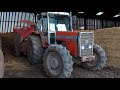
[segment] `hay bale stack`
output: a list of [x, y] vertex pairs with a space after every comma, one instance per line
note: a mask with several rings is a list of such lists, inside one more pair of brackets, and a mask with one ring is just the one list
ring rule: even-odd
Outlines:
[[0, 35], [2, 42], [2, 47], [4, 52], [7, 52], [5, 53], [3, 54], [11, 53], [13, 51], [14, 45], [14, 34], [12, 33], [0, 33]]
[[[108, 59], [107, 64], [109, 66], [119, 67], [120, 69], [120, 28], [118, 27], [113, 27], [115, 28], [110, 28], [104, 29], [94, 30], [93, 33], [94, 31], [94, 35], [95, 43], [96, 43], [100, 45], [105, 49], [107, 56]], [[89, 30], [81, 30], [84, 31], [91, 31]]]
[[14, 46], [14, 34], [12, 33], [0, 33], [0, 37], [2, 42], [2, 48], [5, 60], [5, 63], [10, 63], [16, 58], [13, 56], [13, 52], [14, 48], [13, 50]]

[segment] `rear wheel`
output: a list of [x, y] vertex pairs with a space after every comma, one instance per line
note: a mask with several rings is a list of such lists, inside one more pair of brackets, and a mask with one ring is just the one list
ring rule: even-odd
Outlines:
[[91, 70], [99, 70], [103, 68], [104, 68], [104, 67], [106, 64], [107, 58], [105, 52], [102, 47], [96, 44], [95, 46], [94, 44], [93, 53], [95, 56], [95, 60], [94, 61], [81, 63], [81, 66], [84, 68]]
[[30, 35], [28, 38], [28, 48], [27, 46], [28, 54], [28, 60], [29, 60], [31, 64], [35, 64], [42, 63], [42, 58], [44, 50], [44, 47], [43, 49], [42, 44], [40, 40], [40, 37], [34, 35]]
[[61, 46], [62, 45], [57, 45], [55, 46], [49, 46], [48, 49], [46, 49], [43, 59], [43, 63], [45, 71], [47, 75], [48, 76], [54, 78], [66, 78], [70, 77], [71, 74], [73, 70], [73, 66], [72, 57], [69, 53], [69, 52], [66, 48]]
[[20, 57], [20, 35], [19, 34], [15, 34], [14, 41], [14, 56], [19, 57]]
[[2, 50], [0, 48], [0, 78], [3, 78], [4, 76], [4, 58]]

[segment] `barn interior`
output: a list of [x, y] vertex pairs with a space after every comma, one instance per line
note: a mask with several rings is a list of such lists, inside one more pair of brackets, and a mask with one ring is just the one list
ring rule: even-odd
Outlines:
[[[82, 75], [81, 72], [76, 73], [79, 69], [79, 65], [74, 66], [75, 69], [71, 77], [74, 78], [81, 78], [102, 77], [120, 77], [120, 71], [119, 73], [120, 65], [120, 49], [118, 48], [120, 44], [120, 39], [119, 41], [120, 35], [119, 37], [120, 31], [120, 8], [108, 8], [104, 9], [98, 8], [91, 9], [87, 8], [87, 9], [82, 8], [75, 12], [70, 11], [72, 12], [73, 21], [72, 26], [73, 24], [73, 30], [83, 31], [87, 32], [89, 31], [93, 31], [95, 35], [95, 42], [102, 46], [105, 50], [108, 58], [108, 60], [106, 68], [101, 71], [97, 71], [93, 73], [93, 72], [85, 70], [85, 71], [81, 68], [80, 69], [83, 73]], [[44, 72], [43, 67], [42, 65], [37, 65], [33, 66], [28, 63], [27, 56], [23, 56], [19, 58], [15, 57], [14, 56], [14, 39], [13, 28], [17, 26], [24, 27], [22, 26], [27, 26], [27, 24], [20, 23], [20, 20], [28, 20], [37, 23], [37, 15], [41, 12], [38, 10], [37, 9], [34, 13], [33, 11], [27, 12], [0, 12], [0, 36], [2, 40], [2, 47], [5, 58], [5, 68], [6, 66], [5, 73], [5, 78], [14, 78], [18, 77], [23, 78], [45, 78], [47, 77]], [[84, 75], [84, 72], [88, 72], [87, 73], [87, 75]], [[107, 74], [106, 75], [106, 70], [109, 73]], [[97, 75], [97, 73], [102, 73], [99, 75]]]

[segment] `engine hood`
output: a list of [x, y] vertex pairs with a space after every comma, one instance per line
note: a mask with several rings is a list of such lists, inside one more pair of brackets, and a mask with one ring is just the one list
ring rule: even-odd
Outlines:
[[79, 31], [57, 31], [56, 34], [56, 36], [78, 36]]

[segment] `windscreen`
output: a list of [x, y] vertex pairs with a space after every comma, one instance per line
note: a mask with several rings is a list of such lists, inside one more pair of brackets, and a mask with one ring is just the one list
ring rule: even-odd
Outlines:
[[49, 14], [49, 19], [50, 31], [70, 31], [70, 17], [67, 15], [51, 14]]

